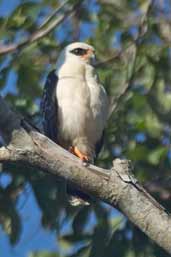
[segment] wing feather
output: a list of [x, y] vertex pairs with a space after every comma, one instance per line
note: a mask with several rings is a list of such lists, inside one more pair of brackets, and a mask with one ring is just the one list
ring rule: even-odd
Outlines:
[[96, 156], [95, 157], [97, 158], [103, 146], [104, 142], [104, 131], [103, 131], [102, 135], [98, 142], [96, 143], [95, 148], [95, 154]]
[[56, 74], [55, 75], [55, 70], [54, 70], [50, 72], [47, 78], [44, 88], [41, 104], [41, 108], [43, 119], [43, 126], [45, 135], [49, 137], [52, 140], [57, 143], [57, 128], [58, 116], [57, 118], [58, 107], [56, 93], [56, 89], [58, 81], [58, 78]]

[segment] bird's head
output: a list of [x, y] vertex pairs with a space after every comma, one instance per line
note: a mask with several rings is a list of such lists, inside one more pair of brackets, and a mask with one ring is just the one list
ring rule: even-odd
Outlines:
[[90, 45], [85, 43], [80, 42], [76, 42], [67, 46], [64, 50], [65, 60], [71, 59], [76, 60], [87, 63], [93, 64], [95, 57], [95, 52], [94, 48]]

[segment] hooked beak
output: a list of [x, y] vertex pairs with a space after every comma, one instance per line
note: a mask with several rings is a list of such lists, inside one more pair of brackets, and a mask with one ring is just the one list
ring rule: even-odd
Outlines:
[[87, 55], [91, 57], [94, 57], [95, 55], [94, 50], [90, 49], [87, 50]]
[[86, 54], [82, 56], [83, 59], [90, 62], [93, 66], [94, 65], [96, 61], [95, 58], [96, 60], [95, 55], [95, 53], [93, 49], [88, 49]]

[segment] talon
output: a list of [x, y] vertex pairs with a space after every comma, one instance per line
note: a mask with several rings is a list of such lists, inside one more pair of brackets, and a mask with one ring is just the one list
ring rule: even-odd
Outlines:
[[78, 157], [83, 161], [84, 161], [88, 162], [89, 160], [88, 156], [80, 152], [80, 150], [76, 147], [74, 147], [74, 154]]
[[70, 151], [73, 155], [74, 153], [74, 147], [72, 146], [69, 147], [69, 153]]
[[76, 147], [71, 147], [70, 146], [69, 151], [78, 157], [84, 162], [88, 162], [89, 161], [89, 157], [86, 155], [80, 152], [80, 150]]

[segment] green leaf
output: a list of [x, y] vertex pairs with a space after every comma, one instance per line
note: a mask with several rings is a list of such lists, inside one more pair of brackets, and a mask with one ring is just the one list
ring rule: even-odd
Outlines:
[[166, 153], [167, 155], [168, 149], [165, 147], [159, 147], [157, 148], [150, 153], [148, 155], [148, 159], [150, 163], [154, 165], [158, 165], [164, 157], [165, 159], [166, 157]]
[[36, 251], [31, 253], [30, 252], [29, 257], [63, 257], [60, 255], [56, 252], [41, 251]]

